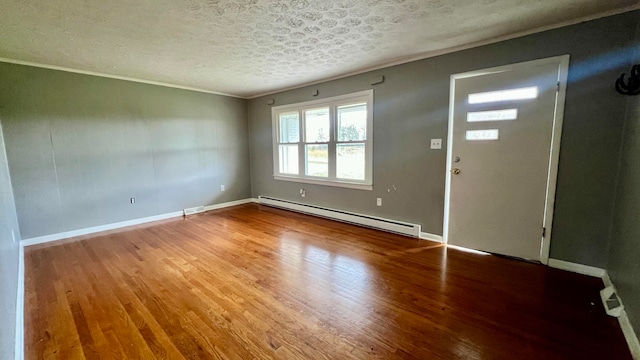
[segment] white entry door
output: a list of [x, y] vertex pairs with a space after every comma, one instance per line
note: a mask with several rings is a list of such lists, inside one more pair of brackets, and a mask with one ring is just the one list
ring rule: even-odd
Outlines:
[[452, 88], [449, 136], [447, 190], [445, 225], [445, 240], [450, 244], [483, 251], [546, 262], [543, 245], [545, 227], [549, 227], [554, 195], [560, 130], [559, 121], [563, 101], [559, 102], [560, 84], [566, 82], [567, 57], [559, 57], [452, 76]]

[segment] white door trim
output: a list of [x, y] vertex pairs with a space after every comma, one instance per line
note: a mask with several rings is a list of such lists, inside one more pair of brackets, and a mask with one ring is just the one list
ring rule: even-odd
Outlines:
[[446, 172], [444, 218], [443, 225], [443, 243], [448, 244], [451, 176], [449, 169], [452, 159], [452, 152], [454, 109], [455, 81], [459, 79], [501, 72], [524, 67], [548, 64], [559, 64], [558, 95], [556, 99], [555, 116], [553, 123], [551, 150], [550, 154], [543, 226], [546, 230], [545, 235], [541, 240], [540, 261], [546, 265], [549, 260], [549, 256], [557, 180], [559, 156], [566, 94], [568, 71], [570, 55], [558, 56], [496, 67], [451, 75], [450, 82], [450, 97], [448, 127]]

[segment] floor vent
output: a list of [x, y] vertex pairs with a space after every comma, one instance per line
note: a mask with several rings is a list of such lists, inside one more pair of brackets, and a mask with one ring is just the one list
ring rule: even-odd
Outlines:
[[259, 196], [258, 202], [264, 205], [272, 206], [309, 214], [364, 226], [415, 237], [419, 237], [421, 230], [420, 225], [392, 220], [349, 212], [300, 203], [263, 196]]
[[186, 209], [183, 210], [185, 216], [191, 215], [199, 213], [205, 212], [206, 210], [204, 206], [197, 206], [199, 207], [195, 207]]
[[624, 307], [621, 302], [613, 286], [608, 286], [599, 292], [606, 312], [609, 316], [619, 317], [624, 309]]

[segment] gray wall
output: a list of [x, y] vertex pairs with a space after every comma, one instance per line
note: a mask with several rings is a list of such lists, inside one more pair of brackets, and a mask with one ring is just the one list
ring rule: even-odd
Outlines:
[[[553, 258], [600, 267], [606, 267], [613, 210], [615, 179], [624, 115], [625, 99], [612, 90], [613, 81], [623, 71], [627, 71], [633, 36], [640, 15], [637, 11], [401, 65], [346, 78], [250, 100], [248, 106], [251, 152], [252, 196], [265, 195], [421, 224], [426, 232], [442, 234], [445, 179], [446, 150], [429, 150], [429, 138], [446, 138], [449, 97], [449, 79], [451, 74], [558, 55], [571, 54], [571, 61], [566, 103], [551, 253]], [[376, 75], [385, 75], [386, 82], [374, 87], [374, 191], [354, 190], [280, 181], [275, 181], [272, 176], [271, 113], [266, 99], [274, 98], [276, 105], [312, 100], [312, 89], [318, 89], [323, 98], [371, 88], [368, 81]], [[383, 197], [383, 207], [375, 207], [377, 197]], [[306, 188], [306, 198], [300, 198], [299, 188]]]
[[[248, 198], [250, 194], [250, 181], [246, 100], [150, 85], [30, 67], [0, 63], [0, 116], [3, 120], [7, 153], [21, 233], [24, 239], [178, 211], [186, 208]], [[136, 197], [136, 204], [130, 204], [130, 197]], [[222, 184], [226, 185], [226, 192], [219, 191]]]
[[[621, 297], [636, 332], [640, 338], [640, 95], [628, 98], [627, 116], [625, 125], [618, 187], [612, 239], [610, 249], [608, 271]], [[636, 51], [632, 64], [640, 64], [640, 27], [639, 25], [636, 40]], [[625, 71], [628, 75], [631, 65]]]
[[3, 137], [2, 120], [0, 116], [0, 359], [13, 359], [15, 350], [16, 308], [18, 277], [19, 242], [20, 237], [9, 173]]

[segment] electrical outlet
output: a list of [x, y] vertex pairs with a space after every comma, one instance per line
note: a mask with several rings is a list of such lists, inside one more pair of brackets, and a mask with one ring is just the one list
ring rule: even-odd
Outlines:
[[225, 185], [220, 185], [220, 189], [223, 193], [225, 190]]
[[382, 206], [382, 198], [377, 198], [376, 205], [378, 206]]
[[130, 204], [135, 204], [135, 200], [136, 201], [134, 197], [133, 197], [131, 198], [130, 199]]
[[430, 148], [433, 149], [442, 149], [442, 139], [431, 139], [431, 144]]
[[300, 193], [301, 197], [304, 197], [302, 198], [306, 197], [306, 190], [304, 189], [300, 189]]

